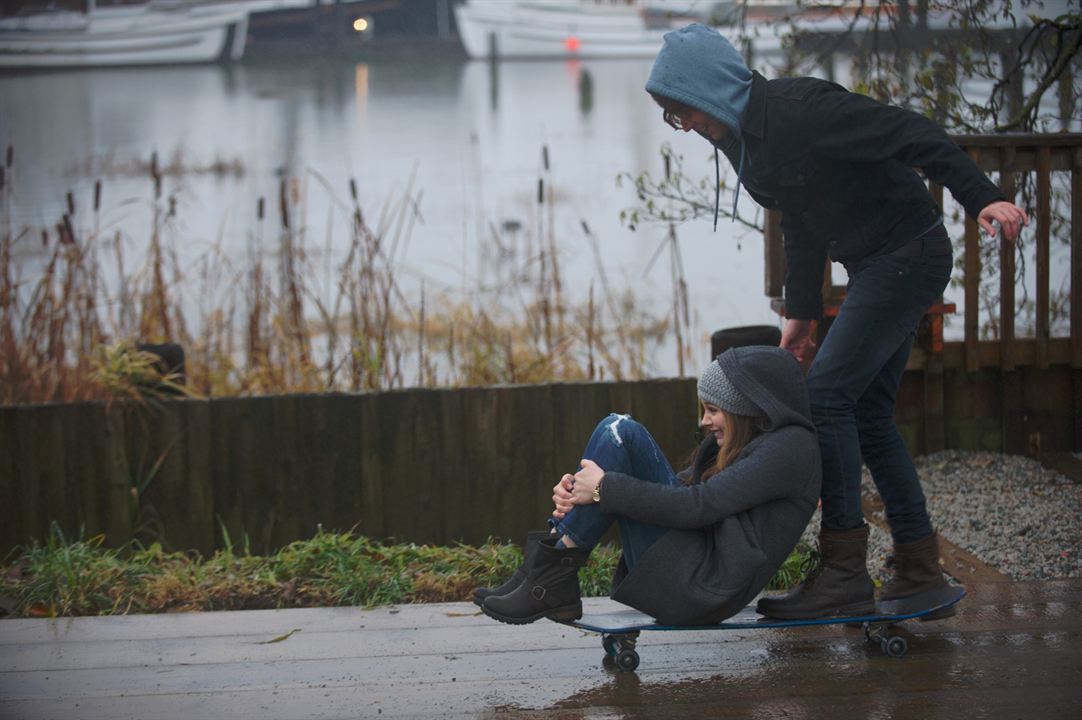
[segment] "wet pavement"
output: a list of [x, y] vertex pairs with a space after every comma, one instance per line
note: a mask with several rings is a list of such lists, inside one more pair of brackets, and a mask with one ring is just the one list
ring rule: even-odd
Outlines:
[[[971, 585], [955, 619], [899, 626], [910, 647], [905, 658], [888, 658], [856, 628], [829, 626], [773, 630], [647, 632], [638, 641], [642, 663], [634, 674], [605, 669], [599, 636], [545, 621], [521, 627], [503, 625], [476, 614], [474, 606], [462, 603], [362, 610], [338, 608], [43, 620], [0, 620], [0, 718], [353, 718], [357, 717], [602, 718], [952, 718], [1076, 718], [1082, 705], [1082, 580]], [[590, 612], [613, 606], [609, 600], [587, 600]]]

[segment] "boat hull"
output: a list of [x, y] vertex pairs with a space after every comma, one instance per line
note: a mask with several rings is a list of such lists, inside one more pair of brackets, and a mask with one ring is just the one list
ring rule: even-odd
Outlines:
[[116, 13], [106, 7], [86, 16], [40, 18], [35, 23], [31, 17], [20, 23], [6, 21], [0, 25], [0, 68], [83, 67], [199, 63], [239, 59], [243, 54], [249, 14], [245, 10], [189, 12], [134, 11], [118, 8]]
[[506, 3], [486, 3], [468, 2], [455, 7], [456, 19], [463, 46], [472, 58], [653, 57], [663, 45], [663, 35], [674, 26], [650, 27], [642, 13], [634, 6], [528, 2]]

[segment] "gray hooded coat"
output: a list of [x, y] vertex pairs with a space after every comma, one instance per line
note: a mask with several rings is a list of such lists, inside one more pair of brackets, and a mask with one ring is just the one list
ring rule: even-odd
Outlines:
[[[731, 465], [702, 482], [684, 486], [664, 486], [614, 472], [604, 474], [601, 492], [601, 511], [670, 528], [628, 572], [621, 561], [612, 598], [647, 613], [666, 624], [712, 624], [734, 615], [763, 589], [797, 543], [819, 500], [821, 475], [819, 449], [810, 413], [804, 377], [792, 355], [775, 347], [732, 348], [718, 358], [726, 378], [761, 409], [767, 420], [766, 431], [749, 443]], [[712, 436], [701, 445], [694, 467], [705, 466], [704, 454], [718, 449]]]

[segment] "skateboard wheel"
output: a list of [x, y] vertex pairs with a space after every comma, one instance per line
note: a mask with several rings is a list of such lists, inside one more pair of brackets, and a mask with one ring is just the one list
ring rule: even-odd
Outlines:
[[907, 650], [907, 642], [903, 637], [897, 636], [892, 636], [883, 643], [883, 652], [890, 657], [894, 657], [899, 658], [904, 656]]
[[612, 635], [602, 635], [602, 641], [603, 647], [607, 655], [611, 657], [615, 657], [619, 649], [619, 637]]
[[623, 672], [632, 672], [638, 667], [640, 660], [639, 654], [635, 650], [625, 649], [621, 649], [615, 656], [616, 667]]

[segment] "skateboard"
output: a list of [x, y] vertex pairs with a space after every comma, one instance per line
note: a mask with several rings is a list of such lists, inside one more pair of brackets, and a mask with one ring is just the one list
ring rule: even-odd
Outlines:
[[577, 620], [562, 623], [585, 631], [600, 633], [607, 660], [611, 660], [619, 671], [631, 672], [638, 667], [640, 659], [636, 644], [641, 631], [738, 630], [799, 627], [817, 625], [844, 624], [862, 626], [866, 640], [879, 646], [886, 656], [898, 658], [904, 656], [908, 648], [906, 638], [891, 633], [892, 626], [906, 620], [919, 619], [936, 619], [929, 616], [949, 608], [959, 602], [967, 594], [961, 586], [950, 586], [904, 599], [877, 603], [875, 614], [868, 615], [795, 620], [784, 620], [760, 616], [751, 605], [727, 620], [714, 625], [681, 626], [660, 624], [650, 616], [630, 608], [600, 613], [587, 614]]

